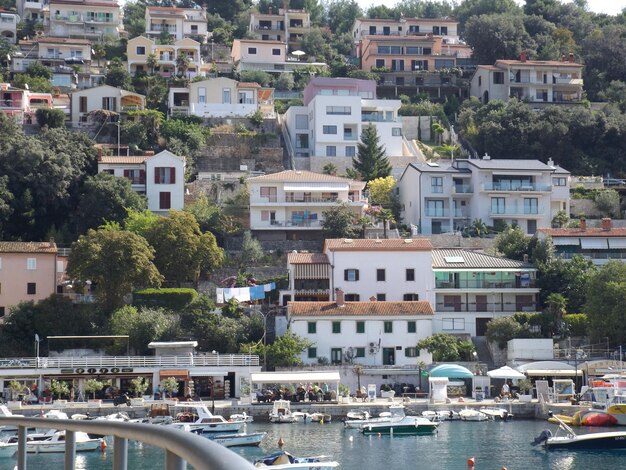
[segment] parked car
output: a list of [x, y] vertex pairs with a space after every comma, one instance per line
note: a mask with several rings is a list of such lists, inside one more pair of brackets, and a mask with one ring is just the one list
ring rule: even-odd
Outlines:
[[604, 184], [605, 187], [626, 185], [626, 180], [620, 179], [611, 178], [607, 178], [603, 180]]

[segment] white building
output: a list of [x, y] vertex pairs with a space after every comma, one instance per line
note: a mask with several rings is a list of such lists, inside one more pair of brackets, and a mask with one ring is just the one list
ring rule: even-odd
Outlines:
[[416, 344], [421, 340], [431, 335], [433, 312], [431, 305], [426, 301], [398, 302], [355, 302], [343, 301], [340, 291], [336, 302], [289, 302], [288, 307], [288, 316], [292, 331], [300, 337], [312, 341], [314, 345], [301, 355], [301, 360], [306, 364], [317, 364], [321, 358], [325, 358], [332, 364], [350, 363], [354, 362], [363, 365], [414, 366], [421, 361], [428, 363], [432, 362], [431, 355], [425, 351], [417, 351]]
[[569, 172], [549, 161], [545, 164], [537, 160], [491, 159], [487, 155], [481, 159], [442, 161], [437, 163], [409, 164], [398, 182], [403, 221], [407, 224], [416, 225], [422, 234], [434, 234], [460, 230], [468, 226], [476, 219], [480, 219], [490, 227], [499, 221], [519, 225], [525, 233], [532, 235], [540, 228], [550, 228], [552, 219], [560, 209], [569, 214]]
[[183, 71], [177, 69], [177, 58], [183, 56], [187, 57], [188, 63], [184, 75], [190, 79], [198, 75], [205, 75], [209, 68], [209, 65], [204, 63], [201, 54], [201, 43], [190, 38], [186, 38], [175, 41], [173, 44], [160, 44], [156, 41], [144, 36], [138, 36], [128, 41], [127, 46], [127, 61], [129, 73], [134, 74], [138, 71], [151, 72], [148, 58], [152, 53], [155, 57], [156, 61], [155, 72], [166, 78], [170, 78]]
[[207, 25], [207, 15], [206, 8], [198, 6], [191, 8], [179, 8], [147, 6], [145, 13], [145, 34], [150, 37], [157, 38], [164, 32], [169, 33], [175, 40], [179, 40], [189, 37], [197, 39], [201, 42], [205, 42], [208, 34]]
[[561, 61], [528, 60], [526, 54], [522, 52], [520, 60], [497, 60], [494, 65], [478, 65], [470, 83], [470, 95], [479, 98], [484, 104], [494, 99], [508, 101], [512, 96], [521, 101], [528, 101], [534, 106], [548, 103], [553, 104], [581, 103], [583, 95], [582, 65], [574, 62], [574, 57], [571, 53], [567, 59], [564, 55]]
[[184, 195], [185, 159], [166, 150], [156, 154], [147, 152], [144, 156], [100, 156], [98, 162], [98, 173], [104, 172], [119, 177], [124, 177], [130, 179], [133, 189], [138, 193], [146, 196], [148, 204], [148, 209], [156, 213], [166, 213], [169, 209], [182, 210], [184, 206]]
[[298, 55], [289, 54], [285, 43], [280, 41], [249, 39], [234, 39], [231, 51], [231, 59], [235, 67], [239, 71], [252, 70], [261, 70], [266, 72], [279, 74], [285, 72], [290, 73], [295, 70], [311, 66], [320, 67], [327, 67], [327, 64], [322, 62], [311, 62], [304, 60]]
[[362, 194], [366, 183], [330, 175], [305, 171], [288, 170], [281, 172], [250, 178], [247, 181], [250, 194], [250, 228], [259, 237], [265, 239], [301, 239], [319, 235], [322, 228], [323, 212], [340, 203], [350, 204], [356, 218], [360, 216], [367, 205], [367, 201]]
[[288, 48], [292, 51], [301, 47], [301, 43], [304, 35], [310, 32], [310, 15], [304, 10], [294, 10], [281, 8], [276, 15], [271, 12], [265, 14], [255, 12], [251, 13], [249, 29], [251, 35], [258, 40], [269, 41], [267, 40], [282, 42], [287, 44]]
[[432, 274], [434, 274], [435, 316], [433, 323], [433, 333], [443, 332], [457, 335], [484, 336], [490, 319], [511, 315], [516, 312], [533, 312], [537, 310], [537, 295], [540, 290], [535, 283], [537, 270], [532, 264], [460, 249], [433, 249], [432, 254]]
[[145, 106], [145, 96], [115, 87], [107, 85], [103, 85], [78, 91], [70, 93], [72, 122], [87, 122], [89, 113], [96, 110], [106, 110], [118, 113], [127, 113], [130, 111], [143, 110]]
[[0, 37], [6, 39], [9, 43], [14, 44], [16, 43], [17, 25], [20, 19], [20, 17], [14, 12], [4, 10], [0, 8]]
[[123, 16], [117, 0], [49, 0], [49, 5], [43, 5], [44, 25], [49, 36], [62, 37], [86, 38], [99, 40], [103, 40], [106, 35], [118, 39], [123, 31]]
[[379, 143], [385, 148], [387, 156], [393, 166], [395, 157], [401, 157], [405, 154], [401, 123], [398, 117], [398, 111], [401, 105], [400, 100], [376, 100], [376, 83], [372, 80], [362, 80], [346, 78], [334, 78], [314, 77], [304, 89], [304, 106], [291, 106], [283, 118], [290, 138], [287, 144], [295, 158], [296, 168], [320, 171], [328, 163], [334, 163], [341, 172], [352, 165], [352, 160], [357, 154], [357, 145], [364, 128], [371, 124], [375, 126], [379, 137]]

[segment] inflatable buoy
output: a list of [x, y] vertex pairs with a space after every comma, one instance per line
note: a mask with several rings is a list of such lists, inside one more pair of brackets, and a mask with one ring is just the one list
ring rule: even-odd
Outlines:
[[76, 373], [79, 374], [83, 374], [85, 371], [86, 370], [82, 368], [78, 368], [77, 370], [76, 368]]
[[282, 437], [280, 437], [278, 441], [278, 443], [277, 443], [279, 448], [282, 449], [282, 446], [283, 448], [285, 442], [284, 441]]
[[106, 442], [104, 439], [102, 439], [100, 445], [100, 449], [103, 453], [105, 451], [107, 447], [107, 443]]
[[469, 459], [468, 457], [467, 464], [468, 468], [469, 468], [473, 469], [475, 465], [475, 459], [474, 457], [470, 457]]
[[99, 370], [101, 374], [104, 374], [108, 373], [108, 369], [106, 368], [100, 368], [100, 370]]
[[111, 368], [111, 372], [114, 373], [119, 373], [120, 371], [120, 369], [118, 368]]

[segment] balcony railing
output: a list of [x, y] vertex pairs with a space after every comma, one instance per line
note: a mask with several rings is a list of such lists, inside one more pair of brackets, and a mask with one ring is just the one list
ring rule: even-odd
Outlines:
[[175, 25], [160, 24], [151, 24], [150, 29], [152, 31], [165, 32], [176, 33], [177, 31], [176, 32], [177, 29]]
[[330, 293], [330, 289], [295, 289], [294, 291], [294, 295], [307, 296], [320, 296], [324, 295], [328, 296]]
[[321, 228], [321, 220], [307, 220], [293, 219], [291, 220], [283, 220], [263, 221], [263, 222], [254, 224], [256, 228], [274, 228], [279, 229], [283, 227], [314, 228]]
[[473, 190], [473, 186], [469, 185], [453, 185], [453, 193], [456, 194], [470, 194], [474, 192]]
[[17, 108], [21, 109], [22, 105], [22, 100], [17, 100], [3, 99], [5, 100], [0, 100], [0, 108]]
[[506, 191], [529, 192], [549, 192], [552, 190], [552, 186], [543, 184], [518, 182], [489, 182], [483, 184], [483, 191]]
[[438, 302], [436, 305], [436, 312], [494, 312], [498, 313], [507, 312], [533, 312], [537, 311], [537, 306], [534, 302], [526, 303], [528, 302], [520, 303], [513, 302], [497, 303], [454, 303]]
[[452, 213], [453, 217], [458, 218], [467, 218], [471, 215], [469, 215], [469, 210], [460, 208], [456, 208], [452, 210]]
[[449, 217], [451, 211], [447, 208], [431, 208], [427, 207], [425, 212], [427, 217]]
[[490, 207], [489, 212], [489, 216], [495, 217], [504, 215], [517, 216], [523, 216], [544, 215], [544, 209], [541, 207]]
[[438, 289], [515, 289], [535, 288], [535, 280], [533, 279], [525, 280], [517, 279], [508, 281], [506, 280], [497, 281], [467, 280], [448, 281], [436, 280], [435, 283], [435, 288]]
[[388, 118], [383, 116], [375, 115], [363, 115], [362, 113], [361, 120], [363, 122], [397, 122], [397, 119], [393, 118]]

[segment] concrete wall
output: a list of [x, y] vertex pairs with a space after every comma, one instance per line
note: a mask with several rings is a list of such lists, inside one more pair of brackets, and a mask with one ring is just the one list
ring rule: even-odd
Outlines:
[[554, 354], [553, 339], [512, 339], [507, 344], [507, 360], [510, 361], [522, 359], [539, 361], [544, 360], [554, 360]]
[[403, 135], [409, 140], [418, 140], [427, 141], [431, 140], [431, 126], [432, 116], [402, 116], [400, 117], [403, 127]]

